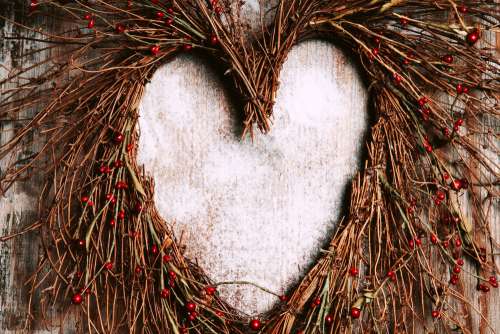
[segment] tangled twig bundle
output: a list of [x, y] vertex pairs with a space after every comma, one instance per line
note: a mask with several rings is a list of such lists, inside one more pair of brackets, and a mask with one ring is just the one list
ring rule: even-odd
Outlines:
[[[498, 125], [500, 89], [500, 61], [493, 45], [487, 43], [485, 36], [499, 30], [500, 8], [494, 0], [456, 2], [452, 0], [341, 1], [337, 0], [280, 0], [271, 25], [251, 34], [238, 22], [238, 5], [225, 1], [184, 0], [76, 1], [31, 0], [31, 15], [53, 15], [72, 23], [72, 29], [57, 35], [34, 29], [49, 46], [37, 51], [51, 54], [35, 66], [47, 69], [35, 78], [26, 78], [27, 69], [14, 72], [1, 83], [16, 83], [13, 89], [2, 92], [0, 118], [3, 128], [37, 104], [45, 106], [12, 134], [11, 139], [0, 148], [0, 158], [6, 158], [35, 137], [47, 138], [39, 151], [26, 159], [15, 161], [1, 176], [1, 194], [14, 182], [37, 170], [43, 171], [46, 181], [40, 195], [40, 219], [24, 231], [39, 229], [46, 253], [32, 279], [32, 295], [41, 289], [43, 303], [80, 304], [88, 319], [87, 332], [112, 333], [122, 331], [153, 333], [242, 333], [252, 329], [264, 333], [334, 333], [358, 331], [411, 332], [418, 322], [430, 331], [447, 332], [465, 325], [454, 309], [457, 304], [470, 302], [456, 287], [462, 275], [474, 275], [482, 291], [497, 287], [495, 257], [499, 247], [487, 228], [498, 196], [498, 139], [494, 126]], [[311, 37], [324, 37], [341, 44], [360, 60], [369, 83], [375, 121], [371, 134], [365, 166], [353, 182], [349, 210], [322, 256], [281, 306], [250, 323], [217, 296], [217, 286], [183, 255], [175, 237], [156, 210], [152, 199], [153, 182], [136, 164], [138, 106], [146, 84], [158, 67], [179, 53], [198, 50], [214, 60], [232, 80], [244, 104], [245, 135], [251, 135], [255, 125], [263, 132], [271, 131], [272, 109], [281, 67], [293, 45]], [[476, 272], [463, 273], [463, 257], [476, 264]], [[441, 262], [441, 267], [431, 266], [431, 259]], [[487, 247], [479, 245], [477, 240], [487, 240]], [[431, 314], [435, 321], [424, 322]]]

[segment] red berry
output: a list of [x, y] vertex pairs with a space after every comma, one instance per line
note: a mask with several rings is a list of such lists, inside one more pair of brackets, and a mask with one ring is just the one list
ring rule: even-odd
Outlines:
[[163, 18], [165, 15], [163, 12], [159, 11], [156, 13], [156, 17], [159, 19], [163, 19]]
[[78, 239], [76, 242], [77, 246], [81, 248], [85, 248], [86, 246], [85, 240], [81, 239]]
[[172, 7], [168, 7], [170, 8], [167, 8], [167, 13], [171, 15], [175, 14], [174, 13], [174, 11]]
[[458, 8], [457, 8], [459, 12], [463, 14], [467, 13], [468, 10], [466, 6], [464, 5], [460, 5], [462, 6], [458, 6]]
[[136, 266], [135, 271], [136, 275], [137, 273], [138, 275], [142, 273], [142, 268], [140, 266]]
[[444, 248], [448, 248], [449, 244], [449, 242], [450, 241], [447, 240], [443, 241], [443, 246]]
[[393, 281], [396, 277], [396, 275], [394, 271], [390, 271], [387, 273], [387, 277], [391, 278]]
[[289, 298], [285, 295], [280, 295], [282, 296], [279, 296], [280, 301], [282, 302], [286, 302], [288, 299]]
[[87, 203], [89, 201], [89, 197], [87, 196], [82, 196], [81, 199], [82, 204], [83, 203]]
[[118, 23], [117, 25], [116, 23], [115, 29], [116, 33], [123, 33], [125, 30], [125, 26], [122, 24]]
[[92, 18], [88, 23], [87, 27], [88, 29], [92, 29], [94, 27], [95, 23], [95, 22]]
[[356, 267], [352, 267], [351, 269], [350, 267], [349, 274], [352, 276], [357, 276], [359, 272], [357, 268]]
[[158, 250], [159, 252], [157, 245], [153, 244], [151, 248], [151, 253], [154, 255], [158, 254]]
[[461, 180], [457, 179], [454, 179], [451, 184], [452, 189], [456, 191], [459, 191], [461, 189], [462, 185], [462, 184]]
[[372, 49], [372, 53], [375, 57], [376, 56], [379, 54], [379, 48], [376, 47]]
[[170, 292], [167, 288], [163, 288], [161, 291], [160, 295], [162, 299], [163, 298], [164, 299], [169, 297], [170, 293]]
[[158, 45], [154, 45], [156, 46], [151, 46], [150, 49], [150, 51], [153, 56], [157, 56], [159, 54], [160, 48]]
[[174, 19], [172, 18], [168, 18], [165, 20], [165, 24], [168, 26], [170, 26], [174, 23]]
[[434, 244], [436, 244], [438, 241], [438, 239], [436, 235], [432, 234], [430, 237], [431, 242]]
[[121, 133], [115, 133], [114, 137], [113, 138], [114, 142], [118, 144], [123, 142], [125, 138], [125, 136]]
[[109, 223], [111, 227], [113, 227], [117, 224], [116, 223], [115, 219], [111, 219]]
[[463, 85], [460, 83], [459, 82], [456, 86], [456, 91], [458, 94], [462, 94], [464, 90], [463, 89]]
[[84, 19], [87, 20], [87, 21], [92, 19], [92, 15], [88, 13], [84, 15]]
[[175, 272], [173, 271], [169, 271], [169, 275], [172, 280], [175, 280], [177, 276]]
[[440, 200], [444, 200], [445, 198], [445, 193], [441, 191], [437, 191], [436, 194], [437, 198]]
[[471, 45], [475, 44], [480, 38], [480, 34], [478, 29], [474, 29], [468, 33], [466, 37], [466, 41]]
[[215, 13], [219, 15], [220, 14], [222, 13], [222, 7], [218, 6], [217, 5], [214, 9]]
[[164, 263], [166, 263], [170, 262], [172, 258], [171, 257], [170, 255], [166, 254], [165, 254], [162, 259]]
[[461, 272], [461, 268], [459, 266], [455, 266], [453, 269], [453, 272], [457, 274]]
[[461, 247], [462, 243], [462, 241], [461, 240], [457, 238], [455, 241], [455, 246], [457, 247]]
[[30, 3], [29, 11], [32, 12], [36, 10], [38, 6], [38, 0], [31, 0]]
[[113, 165], [116, 169], [117, 168], [123, 167], [123, 161], [119, 159], [118, 159], [114, 161]]
[[250, 322], [250, 328], [255, 331], [259, 330], [261, 327], [261, 321], [258, 319], [252, 319]]
[[437, 310], [433, 310], [431, 313], [432, 317], [435, 318], [440, 318], [440, 312]]
[[313, 301], [313, 305], [317, 306], [321, 305], [321, 299], [320, 297], [316, 297]]
[[454, 59], [452, 55], [446, 55], [442, 57], [443, 62], [450, 64], [453, 63]]
[[409, 242], [409, 246], [412, 250], [414, 248], [415, 244], [413, 239], [412, 238]]
[[81, 304], [83, 302], [83, 298], [81, 294], [79, 293], [77, 293], [72, 296], [72, 303], [76, 305]]
[[456, 263], [458, 264], [456, 265], [463, 266], [464, 264], [464, 260], [462, 259], [457, 259]]
[[205, 286], [205, 291], [207, 295], [211, 296], [215, 294], [216, 290], [216, 287], [212, 286], [207, 286], [206, 288]]
[[210, 44], [213, 45], [213, 46], [218, 44], [218, 39], [216, 35], [212, 34], [210, 38]]
[[421, 246], [422, 244], [422, 242], [420, 238], [415, 238], [415, 242], [417, 246]]
[[355, 307], [351, 308], [351, 317], [355, 319], [358, 319], [361, 315], [361, 310], [358, 308]]
[[464, 120], [462, 118], [458, 118], [455, 123], [456, 125], [461, 126], [463, 125]]
[[497, 283], [497, 280], [495, 276], [490, 276], [489, 279], [489, 283], [492, 284]]
[[192, 321], [196, 320], [196, 319], [198, 315], [199, 314], [195, 311], [190, 311], [192, 312], [188, 312], [188, 321]]
[[187, 304], [186, 302], [186, 309], [190, 312], [196, 311], [196, 304], [192, 302], [188, 302]]
[[111, 270], [113, 267], [113, 263], [111, 262], [107, 262], [108, 263], [105, 263], [104, 267], [106, 268], [104, 269]]
[[424, 96], [425, 97], [421, 97], [418, 101], [418, 105], [421, 107], [423, 107], [428, 101], [426, 97]]
[[333, 322], [333, 316], [329, 314], [325, 316], [325, 323], [329, 325], [331, 325]]
[[187, 52], [187, 51], [191, 51], [192, 49], [192, 45], [190, 44], [184, 44], [183, 46], [183, 50]]
[[138, 202], [137, 202], [134, 207], [134, 212], [138, 214], [142, 212], [143, 210], [143, 208], [142, 203]]
[[395, 73], [393, 75], [393, 79], [395, 83], [396, 84], [400, 84], [402, 82], [402, 78], [399, 74]]
[[123, 220], [125, 218], [125, 214], [124, 210], [119, 210], [117, 214], [117, 218]]

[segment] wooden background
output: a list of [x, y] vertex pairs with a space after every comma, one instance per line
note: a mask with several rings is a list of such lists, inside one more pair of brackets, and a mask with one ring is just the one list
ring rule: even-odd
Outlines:
[[[297, 46], [291, 53], [282, 71], [272, 130], [268, 136], [257, 135], [254, 142], [239, 140], [234, 108], [217, 74], [206, 62], [193, 56], [184, 56], [161, 68], [148, 86], [141, 108], [140, 130], [141, 134], [139, 159], [156, 180], [156, 201], [160, 212], [189, 245], [187, 251], [217, 282], [248, 280], [282, 294], [297, 281], [317, 255], [321, 246], [335, 226], [339, 211], [344, 203], [346, 186], [362, 161], [362, 149], [368, 129], [367, 92], [355, 66], [341, 50], [326, 42], [310, 41]], [[0, 245], [0, 333], [23, 332], [24, 318], [27, 313], [27, 290], [24, 283], [35, 266], [39, 247], [36, 235], [32, 235]], [[16, 184], [0, 202], [0, 234], [9, 234], [35, 218], [37, 181]], [[248, 285], [231, 285], [222, 290], [222, 295], [248, 315], [268, 310], [278, 299]], [[487, 295], [475, 292], [475, 280], [469, 279], [459, 286], [488, 317], [490, 324], [500, 332], [500, 297], [498, 288]], [[26, 57], [22, 64], [11, 61], [17, 56], [39, 47], [37, 43], [2, 40], [0, 46], [0, 79], [12, 68], [26, 66], [36, 61], [36, 57]], [[52, 332], [71, 333], [80, 331], [78, 315], [75, 308], [54, 313], [52, 330], [46, 329], [43, 323], [37, 322], [35, 333]], [[0, 16], [53, 28], [57, 22], [38, 22], [26, 17], [23, 4], [0, 0]], [[463, 310], [473, 333], [489, 333], [486, 325], [470, 308]], [[247, 2], [242, 16], [255, 28], [259, 21], [259, 5], [256, 0]], [[0, 37], [13, 35], [20, 31], [0, 18]], [[491, 229], [497, 239], [500, 235], [499, 215], [493, 219]]]

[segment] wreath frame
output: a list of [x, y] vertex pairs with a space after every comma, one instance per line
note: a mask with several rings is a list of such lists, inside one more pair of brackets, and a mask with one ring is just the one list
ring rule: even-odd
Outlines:
[[[445, 332], [464, 325], [453, 315], [451, 298], [467, 304], [469, 300], [453, 287], [459, 279], [464, 256], [477, 266], [476, 278], [481, 289], [497, 288], [495, 254], [498, 247], [487, 226], [493, 213], [482, 206], [498, 197], [498, 164], [480, 151], [480, 142], [494, 143], [497, 138], [491, 124], [499, 121], [500, 61], [497, 53], [480, 37], [499, 28], [500, 8], [494, 0], [461, 2], [420, 0], [362, 1], [280, 0], [272, 23], [252, 39], [238, 21], [238, 5], [227, 1], [184, 0], [180, 1], [136, 0], [127, 2], [106, 0], [84, 1], [30, 1], [30, 15], [55, 15], [64, 20], [76, 20], [76, 29], [57, 35], [23, 26], [25, 30], [37, 31], [60, 55], [37, 64], [40, 68], [53, 61], [46, 71], [22, 84], [21, 80], [29, 68], [15, 72], [0, 83], [17, 83], [15, 88], [0, 99], [2, 123], [14, 121], [37, 103], [45, 106], [0, 149], [0, 158], [12, 156], [38, 132], [48, 137], [43, 148], [29, 159], [16, 160], [0, 177], [0, 194], [4, 194], [11, 185], [36, 169], [45, 171], [46, 184], [40, 191], [40, 219], [15, 235], [2, 237], [3, 242], [32, 230], [39, 230], [45, 254], [31, 280], [33, 295], [45, 285], [43, 303], [79, 304], [86, 315], [88, 332], [205, 333], [333, 333], [377, 330], [389, 332], [410, 331], [431, 313], [434, 330]], [[360, 61], [369, 80], [376, 121], [371, 130], [365, 167], [353, 180], [348, 213], [334, 232], [327, 251], [276, 309], [256, 319], [247, 319], [218, 297], [215, 284], [184, 256], [172, 231], [155, 210], [153, 199], [154, 183], [136, 163], [138, 106], [145, 86], [157, 68], [180, 53], [197, 49], [208, 54], [226, 69], [244, 103], [244, 135], [252, 136], [255, 126], [264, 133], [271, 129], [270, 120], [281, 67], [293, 45], [319, 34], [341, 40]], [[442, 268], [429, 267], [428, 257], [442, 257]], [[462, 208], [466, 202], [472, 210], [473, 225]], [[485, 250], [477, 242], [478, 235], [491, 242]]]

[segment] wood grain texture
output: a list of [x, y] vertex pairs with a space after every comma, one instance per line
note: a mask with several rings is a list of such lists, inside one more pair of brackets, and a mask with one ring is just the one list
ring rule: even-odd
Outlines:
[[[333, 228], [347, 180], [357, 165], [367, 120], [364, 88], [356, 72], [343, 54], [330, 44], [314, 41], [299, 46], [291, 53], [281, 77], [282, 85], [275, 110], [275, 123], [270, 135], [257, 137], [255, 143], [237, 141], [233, 104], [209, 65], [196, 58], [184, 57], [162, 68], [153, 81], [143, 104], [141, 148], [140, 154], [147, 170], [156, 176], [158, 206], [163, 216], [175, 225], [178, 235], [185, 230], [184, 238], [192, 245], [187, 253], [210, 273], [215, 281], [249, 279], [280, 293], [293, 283], [317, 254], [326, 232]], [[27, 288], [24, 284], [37, 263], [40, 250], [36, 234], [32, 234], [20, 239], [0, 245], [0, 333], [22, 333], [27, 309]], [[493, 328], [500, 333], [500, 295], [497, 289], [486, 295], [476, 292], [476, 279], [465, 274], [458, 287], [474, 301], [473, 306], [456, 305], [458, 314], [468, 318], [469, 329], [465, 333], [491, 333]], [[8, 234], [31, 222], [35, 218], [37, 179], [28, 183], [17, 183], [0, 202], [0, 233]], [[2, 36], [20, 33], [16, 28], [0, 19], [0, 77], [6, 76], [9, 70], [34, 63], [38, 58], [26, 57], [22, 62], [14, 61], [20, 55], [41, 45], [2, 40]], [[223, 291], [225, 297], [249, 314], [266, 309], [277, 299], [246, 286], [236, 286]], [[40, 321], [35, 322], [33, 333], [81, 333], [80, 317], [75, 308], [65, 310], [54, 310], [49, 317], [54, 327], [49, 329]], [[19, 21], [26, 21], [24, 4], [0, 0], [0, 14]], [[257, 14], [259, 6], [255, 0], [248, 2], [243, 13], [250, 24], [256, 26], [260, 20]], [[284, 198], [282, 190], [289, 189], [300, 181], [311, 195], [300, 192]], [[243, 172], [247, 168], [262, 168], [261, 180], [246, 180]], [[490, 227], [495, 240], [500, 240], [500, 217], [497, 213], [492, 219]], [[198, 151], [186, 144], [190, 139], [208, 150]], [[287, 143], [287, 123], [297, 141]], [[34, 22], [43, 27], [55, 29], [55, 22]], [[199, 181], [203, 190], [201, 195], [190, 189]], [[200, 206], [200, 202], [217, 199], [216, 205]], [[316, 98], [315, 104], [304, 103], [310, 94]], [[241, 185], [227, 184], [231, 178], [241, 180]], [[474, 274], [477, 270], [468, 263], [464, 269]], [[486, 320], [479, 317], [474, 308], [487, 314]], [[489, 210], [499, 212], [498, 199]], [[20, 154], [28, 154], [37, 147], [28, 147]], [[35, 301], [34, 317], [41, 314]], [[160, 117], [175, 117], [170, 123]], [[207, 157], [192, 157], [207, 151]], [[286, 165], [293, 162], [293, 173]], [[1, 143], [7, 139], [2, 131]], [[213, 169], [202, 169], [201, 163]], [[217, 179], [208, 182], [209, 176]], [[161, 103], [153, 103], [161, 97]]]

